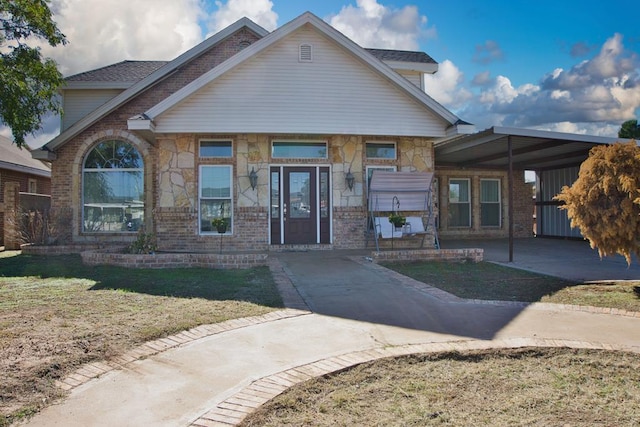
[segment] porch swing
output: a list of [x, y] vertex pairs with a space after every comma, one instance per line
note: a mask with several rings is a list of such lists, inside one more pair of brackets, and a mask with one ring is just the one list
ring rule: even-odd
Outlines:
[[[392, 249], [396, 239], [400, 242], [409, 238], [420, 239], [420, 248], [423, 248], [426, 236], [432, 236], [435, 249], [440, 249], [436, 226], [436, 215], [432, 193], [433, 172], [397, 172], [378, 170], [374, 170], [368, 188], [368, 214], [366, 228], [367, 232], [366, 247], [373, 236], [376, 247], [376, 251], [380, 251], [380, 240], [391, 239]], [[391, 214], [405, 219], [404, 224], [397, 226], [391, 223], [389, 218]]]

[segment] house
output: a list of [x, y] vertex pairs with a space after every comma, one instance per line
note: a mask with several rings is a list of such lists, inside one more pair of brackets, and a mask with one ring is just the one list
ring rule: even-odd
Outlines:
[[21, 206], [20, 202], [21, 194], [23, 201], [28, 198], [39, 199], [30, 195], [49, 195], [51, 191], [51, 171], [49, 165], [33, 158], [28, 148], [18, 148], [12, 141], [7, 138], [0, 136], [0, 246], [6, 246], [10, 249], [18, 249], [18, 242], [10, 236], [14, 236], [13, 229], [15, 225], [11, 215], [15, 209]]
[[517, 237], [532, 235], [531, 195], [522, 170], [510, 174], [504, 169], [474, 168], [472, 163], [460, 168], [453, 163], [437, 166], [435, 146], [470, 134], [474, 128], [430, 97], [422, 75], [437, 72], [437, 63], [425, 53], [362, 48], [313, 14], [306, 13], [270, 33], [245, 17], [169, 62], [153, 61], [126, 61], [69, 77], [62, 91], [64, 112], [60, 134], [33, 155], [52, 162], [52, 207], [72, 208], [73, 216], [71, 235], [74, 243], [104, 242], [113, 243], [130, 242], [141, 228], [156, 234], [160, 249], [168, 251], [217, 251], [221, 236], [210, 221], [222, 216], [229, 224], [223, 236], [226, 250], [274, 250], [291, 247], [364, 248], [367, 231], [367, 183], [374, 169], [436, 173], [433, 185], [440, 236], [507, 237], [510, 223]]

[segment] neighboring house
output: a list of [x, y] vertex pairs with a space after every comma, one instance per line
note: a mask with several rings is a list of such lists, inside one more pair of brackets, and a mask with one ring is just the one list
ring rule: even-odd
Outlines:
[[[309, 12], [270, 33], [245, 17], [170, 62], [127, 61], [67, 78], [62, 92], [65, 112], [61, 133], [33, 156], [52, 161], [52, 207], [69, 207], [73, 210], [72, 235], [73, 242], [130, 242], [141, 227], [156, 234], [161, 251], [217, 251], [221, 239], [210, 221], [217, 217], [228, 218], [229, 226], [223, 238], [227, 250], [265, 250], [293, 245], [364, 248], [367, 229], [367, 180], [374, 169], [435, 173], [435, 190], [441, 236], [507, 237], [509, 214], [519, 236], [532, 235], [531, 194], [522, 169], [510, 177], [505, 169], [439, 167], [434, 158], [436, 144], [470, 133], [473, 128], [430, 97], [422, 75], [437, 72], [437, 63], [424, 53], [373, 49], [364, 49]], [[508, 186], [516, 198], [508, 210]], [[346, 177], [350, 173], [356, 180], [350, 189]]]
[[[0, 136], [0, 246], [5, 246], [5, 211], [9, 208], [8, 204], [13, 205], [20, 201], [15, 197], [14, 192], [47, 195], [51, 194], [51, 170], [48, 164], [33, 158], [28, 148], [19, 149], [10, 139]], [[6, 192], [10, 192], [9, 200], [5, 200]]]

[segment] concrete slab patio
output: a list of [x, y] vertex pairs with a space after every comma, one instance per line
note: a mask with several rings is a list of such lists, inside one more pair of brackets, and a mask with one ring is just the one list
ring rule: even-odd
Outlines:
[[[140, 425], [169, 426], [191, 425], [204, 426], [230, 426], [271, 396], [304, 379], [377, 357], [421, 351], [537, 345], [586, 347], [640, 351], [640, 313], [613, 314], [591, 309], [573, 309], [555, 305], [466, 301], [404, 277], [367, 261], [362, 252], [325, 251], [301, 253], [282, 253], [270, 265], [288, 307], [296, 307], [256, 319], [234, 321], [208, 328], [204, 327], [147, 346], [119, 360], [118, 368], [107, 369], [95, 378], [84, 381], [79, 377], [68, 398], [59, 404], [47, 408], [28, 422], [29, 426], [136, 426]], [[516, 251], [516, 259], [524, 263], [525, 257]], [[527, 268], [544, 266], [531, 263]]]
[[634, 256], [632, 264], [628, 267], [624, 257], [617, 255], [600, 259], [597, 250], [591, 249], [587, 241], [564, 239], [542, 238], [523, 238], [514, 240], [514, 253], [513, 262], [509, 264], [508, 239], [474, 239], [464, 240], [442, 239], [441, 244], [443, 249], [456, 248], [482, 248], [484, 252], [484, 260], [501, 263], [515, 267], [576, 281], [640, 280], [640, 261]]

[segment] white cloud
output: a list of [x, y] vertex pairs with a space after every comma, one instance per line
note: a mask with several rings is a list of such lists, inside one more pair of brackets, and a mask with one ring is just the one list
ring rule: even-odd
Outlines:
[[391, 8], [380, 4], [375, 0], [357, 0], [357, 6], [350, 5], [344, 6], [338, 14], [328, 17], [328, 23], [364, 48], [381, 48], [405, 50], [419, 50], [419, 40], [424, 38], [435, 37], [436, 29], [427, 27], [427, 18], [419, 13], [417, 6], [407, 5], [400, 9]]
[[202, 32], [198, 22], [205, 17], [199, 0], [108, 0], [53, 0], [50, 6], [59, 28], [66, 36], [69, 43], [65, 46], [54, 47], [42, 46], [43, 53], [57, 61], [63, 74], [69, 75], [128, 59], [168, 60], [187, 50], [202, 40]]
[[425, 76], [425, 91], [438, 102], [452, 109], [455, 109], [470, 101], [473, 95], [461, 84], [464, 80], [464, 74], [450, 60], [446, 60], [440, 65], [437, 74], [430, 74]]
[[[625, 51], [620, 34], [616, 34], [605, 42], [600, 50], [593, 58], [580, 62], [568, 70], [557, 68], [541, 78], [540, 85], [528, 83], [515, 88], [507, 76], [498, 76], [489, 84], [488, 73], [480, 73], [470, 84], [477, 87], [473, 97], [463, 105], [456, 102], [443, 101], [444, 105], [452, 109], [463, 119], [476, 123], [478, 128], [496, 125], [540, 128], [568, 132], [615, 136], [622, 122], [635, 117], [640, 108], [640, 64], [637, 54]], [[459, 82], [459, 87], [446, 87], [449, 92], [459, 92], [464, 82]]]
[[219, 9], [212, 13], [211, 19], [209, 23], [209, 28], [212, 35], [240, 19], [246, 17], [252, 20], [270, 32], [277, 28], [278, 15], [273, 10], [273, 2], [269, 0], [228, 0], [226, 3], [219, 1], [214, 2]]

